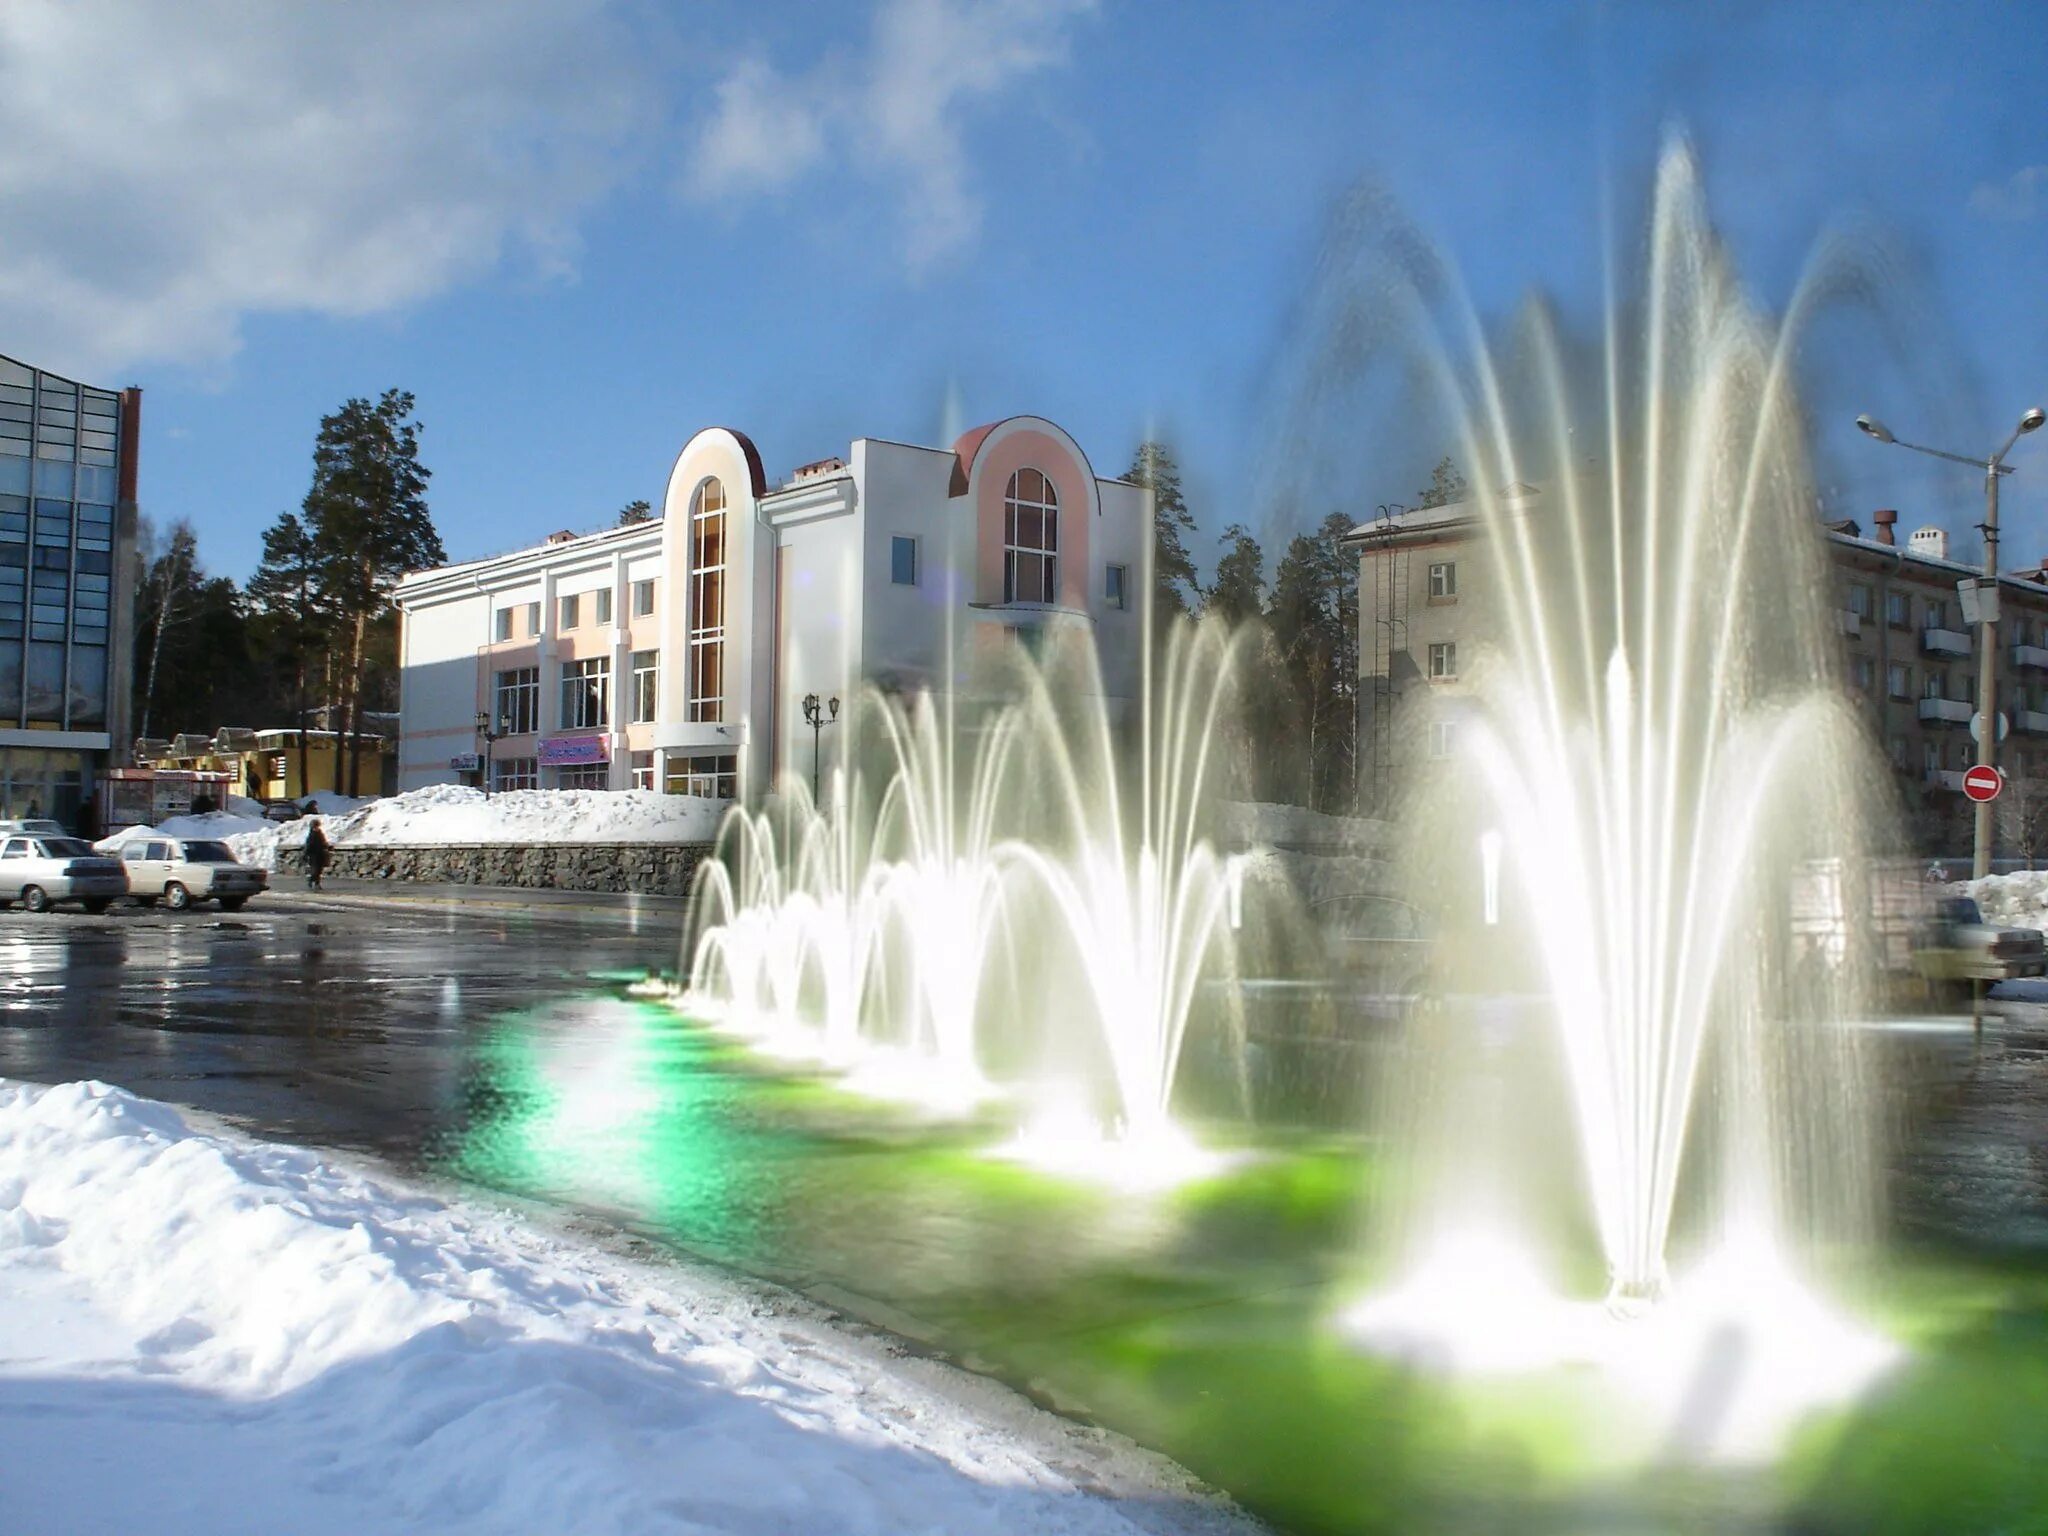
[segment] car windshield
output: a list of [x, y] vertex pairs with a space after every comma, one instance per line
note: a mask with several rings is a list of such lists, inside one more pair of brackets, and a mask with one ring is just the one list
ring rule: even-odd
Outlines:
[[1940, 920], [1953, 924], [1977, 925], [1982, 923], [1980, 911], [1973, 898], [1948, 898], [1939, 903]]
[[79, 839], [67, 838], [44, 838], [41, 844], [46, 856], [53, 858], [77, 858], [94, 856], [94, 851], [90, 845]]
[[183, 844], [184, 860], [191, 863], [237, 863], [235, 856], [227, 844], [217, 841], [194, 841]]

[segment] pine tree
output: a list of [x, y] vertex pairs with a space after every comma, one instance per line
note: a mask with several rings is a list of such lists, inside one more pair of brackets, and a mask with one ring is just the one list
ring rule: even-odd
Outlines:
[[1203, 613], [1215, 615], [1233, 626], [1261, 617], [1265, 606], [1263, 553], [1257, 541], [1242, 524], [1231, 524], [1222, 535], [1223, 555], [1218, 559], [1214, 580], [1203, 596]]
[[345, 737], [349, 795], [359, 793], [359, 754], [367, 664], [377, 638], [371, 632], [393, 616], [391, 591], [402, 574], [443, 563], [445, 554], [429, 515], [425, 492], [430, 473], [417, 459], [421, 425], [413, 419], [414, 397], [408, 392], [389, 388], [375, 403], [356, 397], [322, 420], [316, 441], [313, 480], [301, 511], [318, 570], [318, 590], [334, 623], [342, 662], [339, 678]]
[[1426, 509], [1448, 505], [1464, 500], [1469, 491], [1468, 483], [1448, 455], [1439, 461], [1433, 471], [1430, 484], [1417, 493], [1417, 508]]
[[1155, 628], [1162, 628], [1175, 618], [1191, 615], [1201, 595], [1196, 569], [1186, 544], [1196, 527], [1185, 503], [1178, 466], [1167, 446], [1151, 439], [1139, 445], [1125, 479], [1152, 491], [1154, 507], [1153, 612]]
[[263, 535], [263, 556], [246, 592], [256, 609], [254, 641], [287, 681], [299, 755], [299, 781], [302, 789], [310, 784], [307, 731], [310, 708], [310, 689], [316, 665], [329, 659], [334, 627], [321, 599], [319, 559], [311, 536], [298, 516], [286, 511]]
[[618, 515], [616, 526], [621, 527], [629, 526], [650, 520], [652, 516], [651, 505], [646, 499], [635, 499], [624, 506]]

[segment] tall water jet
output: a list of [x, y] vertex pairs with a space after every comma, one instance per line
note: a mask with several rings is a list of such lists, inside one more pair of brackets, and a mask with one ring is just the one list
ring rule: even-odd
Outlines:
[[[1462, 350], [1439, 346], [1427, 357], [1475, 487], [1464, 508], [1484, 578], [1465, 593], [1450, 678], [1410, 709], [1405, 730], [1447, 732], [1458, 748], [1397, 801], [1413, 832], [1408, 874], [1446, 919], [1452, 991], [1483, 996], [1517, 972], [1537, 980], [1555, 1026], [1581, 1185], [1607, 1271], [1610, 1311], [1640, 1314], [1673, 1288], [1674, 1251], [1782, 1251], [1791, 1223], [1852, 1225], [1868, 1201], [1852, 1019], [1860, 977], [1797, 954], [1786, 902], [1801, 861], [1869, 852], [1880, 812], [1869, 746], [1839, 683], [1833, 613], [1792, 374], [1793, 346], [1824, 285], [1809, 278], [1776, 328], [1747, 305], [1707, 221], [1692, 157], [1673, 145], [1658, 167], [1642, 293], [1629, 307], [1610, 303], [1604, 343], [1592, 368], [1581, 368], [1547, 310], [1532, 309], [1499, 351], [1467, 310]], [[1508, 1189], [1523, 1170], [1502, 1165], [1466, 1180]]]

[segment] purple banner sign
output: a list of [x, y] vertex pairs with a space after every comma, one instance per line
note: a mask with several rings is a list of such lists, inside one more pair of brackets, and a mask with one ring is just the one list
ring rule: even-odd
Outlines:
[[574, 735], [542, 739], [538, 745], [538, 762], [544, 766], [561, 766], [606, 763], [610, 760], [609, 744], [605, 735]]

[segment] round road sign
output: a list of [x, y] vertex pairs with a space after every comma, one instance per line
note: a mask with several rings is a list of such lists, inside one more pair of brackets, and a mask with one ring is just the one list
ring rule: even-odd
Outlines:
[[1976, 802], [1987, 802], [1996, 798], [2003, 787], [2004, 777], [2000, 771], [1994, 767], [1979, 764], [1970, 768], [1963, 774], [1962, 787], [1967, 797]]

